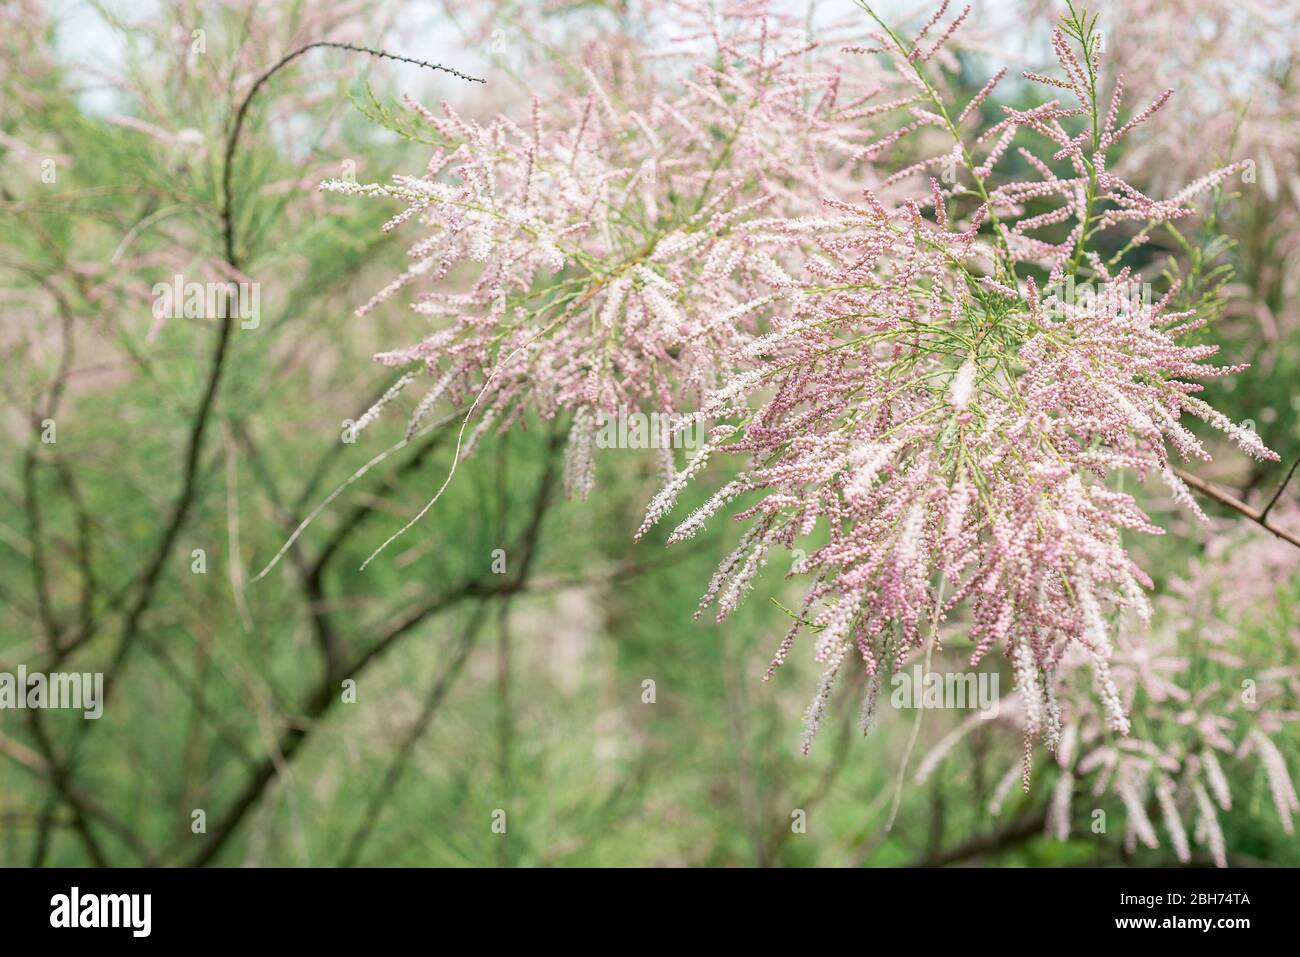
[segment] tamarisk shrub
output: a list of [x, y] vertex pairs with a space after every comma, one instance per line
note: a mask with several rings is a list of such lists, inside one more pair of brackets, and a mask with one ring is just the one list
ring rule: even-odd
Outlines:
[[[940, 134], [941, 151], [885, 180], [896, 200], [868, 188], [856, 204], [828, 198], [820, 216], [764, 218], [743, 227], [758, 246], [816, 247], [768, 333], [746, 343], [732, 361], [733, 375], [707, 397], [697, 415], [721, 422], [706, 450], [748, 454], [748, 467], [673, 530], [669, 542], [682, 541], [741, 494], [762, 496], [736, 516], [751, 523], [738, 548], [720, 564], [700, 608], [715, 602], [725, 620], [772, 549], [818, 532], [827, 538], [797, 569], [812, 580], [773, 664], [783, 662], [801, 630], [814, 632], [814, 655], [826, 670], [806, 715], [805, 749], [821, 722], [836, 675], [855, 655], [873, 677], [923, 648], [936, 625], [961, 607], [969, 617], [972, 665], [996, 648], [1008, 655], [1025, 702], [1025, 734], [1057, 743], [1062, 718], [1053, 690], [1068, 651], [1085, 654], [1108, 729], [1126, 735], [1130, 723], [1111, 666], [1115, 622], [1126, 609], [1146, 619], [1148, 579], [1124, 547], [1122, 531], [1162, 532], [1117, 482], [1121, 471], [1162, 484], [1179, 503], [1200, 512], [1169, 460], [1210, 457], [1182, 422], [1185, 412], [1221, 430], [1252, 456], [1275, 458], [1253, 432], [1233, 424], [1197, 397], [1196, 379], [1238, 371], [1206, 364], [1215, 347], [1180, 342], [1201, 320], [1170, 307], [1173, 291], [1153, 302], [1131, 294], [1141, 278], [1120, 260], [1152, 224], [1193, 215], [1192, 200], [1223, 183], [1236, 167], [1216, 169], [1166, 199], [1153, 199], [1108, 171], [1107, 153], [1167, 104], [1169, 91], [1125, 120], [1122, 76], [1103, 100], [1102, 56], [1094, 21], [1072, 10], [1051, 36], [1060, 75], [1025, 74], [1052, 96], [1029, 110], [1002, 107], [1003, 119], [980, 130], [979, 108], [1003, 73], [963, 107], [947, 103], [930, 63], [967, 13], [948, 19], [947, 3], [907, 42], [879, 21], [870, 52], [884, 57], [924, 104], [871, 147], [881, 163], [908, 138]], [[642, 533], [667, 514], [701, 459], [673, 478], [650, 504]], [[1034, 178], [1000, 177], [995, 171], [1015, 141]], [[1110, 232], [1132, 223], [1136, 236], [1105, 259], [1101, 250]], [[947, 164], [962, 170], [949, 187], [934, 176]], [[1091, 283], [1095, 296], [1073, 296], [1075, 283]]]
[[570, 491], [585, 496], [593, 482], [592, 452], [598, 414], [640, 410], [670, 414], [695, 407], [698, 395], [738, 373], [734, 358], [793, 281], [782, 264], [743, 227], [758, 215], [803, 215], [858, 161], [868, 131], [859, 122], [877, 88], [846, 77], [839, 54], [804, 40], [791, 21], [763, 15], [764, 5], [746, 5], [715, 17], [704, 3], [658, 3], [679, 35], [668, 51], [641, 48], [624, 36], [587, 48], [582, 63], [555, 62], [528, 110], [481, 124], [443, 103], [440, 115], [408, 99], [437, 148], [422, 176], [397, 175], [391, 184], [321, 183], [321, 189], [397, 200], [403, 207], [385, 229], [412, 221], [423, 233], [409, 250], [410, 266], [358, 310], [362, 316], [410, 285], [417, 290], [412, 307], [433, 326], [423, 341], [377, 355], [383, 364], [408, 371], [363, 421], [367, 423], [420, 373], [431, 381], [409, 419], [413, 431], [443, 399], [477, 417], [466, 452], [488, 428], [507, 428], [530, 411], [548, 419], [565, 410], [574, 412], [567, 473]]

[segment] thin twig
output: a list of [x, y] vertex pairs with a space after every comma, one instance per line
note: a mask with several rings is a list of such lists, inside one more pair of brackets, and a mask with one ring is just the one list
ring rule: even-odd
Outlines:
[[235, 266], [233, 214], [231, 182], [234, 157], [249, 106], [264, 84], [276, 73], [304, 54], [315, 48], [329, 48], [340, 49], [445, 72], [469, 82], [486, 83], [483, 79], [470, 76], [452, 68], [443, 65], [405, 57], [381, 50], [341, 42], [315, 41], [294, 49], [286, 54], [257, 78], [237, 109], [235, 120], [226, 144], [223, 172], [222, 204], [221, 213], [226, 260]]
[[1266, 520], [1269, 513], [1279, 499], [1290, 482], [1298, 466], [1300, 466], [1300, 456], [1293, 462], [1285, 477], [1260, 513], [1259, 520], [1262, 522]]
[[[1239, 513], [1262, 527], [1277, 537], [1296, 547], [1300, 547], [1300, 538], [1269, 522], [1266, 517], [1267, 508], [1261, 513], [1229, 493], [1222, 490], [1195, 475], [1175, 466], [1174, 471], [1178, 477], [1195, 490], [1209, 498]], [[1274, 501], [1285, 486], [1285, 481], [1274, 497]], [[1296, 470], [1293, 464], [1292, 471]], [[1272, 508], [1271, 501], [1268, 507]]]

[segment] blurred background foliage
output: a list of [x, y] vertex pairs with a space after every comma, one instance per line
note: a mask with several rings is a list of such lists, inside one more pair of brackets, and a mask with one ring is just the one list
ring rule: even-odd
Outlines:
[[[817, 673], [808, 655], [794, 654], [769, 683], [762, 680], [781, 634], [792, 591], [775, 561], [725, 627], [691, 620], [703, 585], [736, 534], [723, 522], [686, 547], [630, 540], [660, 476], [654, 452], [605, 453], [590, 502], [566, 502], [556, 479], [564, 421], [485, 439], [431, 515], [362, 573], [361, 560], [420, 507], [450, 467], [451, 429], [427, 431], [382, 460], [329, 504], [266, 579], [251, 580], [313, 508], [404, 434], [401, 415], [385, 416], [353, 444], [344, 430], [390, 382], [370, 358], [381, 345], [418, 339], [419, 318], [396, 306], [352, 317], [403, 256], [381, 204], [327, 200], [314, 190], [321, 178], [353, 174], [367, 182], [422, 167], [428, 150], [380, 128], [365, 114], [405, 93], [509, 104], [527, 70], [493, 55], [494, 30], [522, 29], [512, 4], [444, 4], [417, 30], [405, 5], [367, 2], [161, 3], [147, 16], [92, 2], [50, 6], [6, 2], [0, 26], [0, 255], [5, 445], [0, 497], [0, 669], [105, 671], [109, 701], [99, 722], [64, 713], [0, 712], [0, 863], [298, 865], [1091, 865], [1175, 863], [1170, 850], [1125, 852], [1119, 823], [1092, 834], [1084, 806], [1071, 841], [1044, 836], [1044, 811], [1055, 771], [1044, 761], [1029, 795], [1014, 794], [996, 818], [986, 808], [997, 779], [1018, 760], [1020, 739], [998, 727], [979, 728], [921, 785], [912, 776], [918, 758], [962, 717], [941, 711], [926, 715], [918, 751], [904, 764], [912, 716], [887, 707], [865, 741], [857, 725], [861, 690], [835, 695], [834, 714], [808, 757], [798, 753], [800, 718]], [[1283, 285], [1266, 200], [1226, 196], [1215, 260], [1235, 265], [1229, 316], [1206, 333], [1253, 370], [1216, 386], [1212, 401], [1234, 419], [1250, 418], [1288, 461], [1300, 451], [1293, 394], [1300, 329]], [[223, 152], [235, 110], [261, 72], [297, 46], [323, 36], [384, 46], [491, 76], [485, 95], [452, 78], [322, 49], [277, 73], [254, 100], [232, 171], [232, 264], [223, 247]], [[216, 320], [154, 319], [151, 287], [176, 275], [260, 282], [262, 322], [223, 337]], [[1234, 864], [1300, 864], [1300, 846], [1281, 829], [1258, 771], [1225, 828]], [[1295, 664], [1295, 576], [1255, 613], [1230, 622], [1247, 662]], [[1151, 503], [1174, 534], [1135, 545], [1160, 586], [1181, 575], [1215, 532]], [[1254, 472], [1229, 452], [1207, 474], [1247, 498], [1272, 491], [1279, 468]], [[1186, 271], [1200, 254], [1165, 235], [1146, 250]], [[978, 56], [961, 77], [970, 94], [984, 83]], [[939, 669], [966, 667], [955, 638]], [[1295, 733], [1280, 741], [1292, 769], [1300, 765]], [[1274, 318], [1266, 337], [1252, 318], [1262, 302]], [[1120, 821], [1124, 810], [1107, 798], [1096, 805]], [[56, 423], [57, 442], [41, 442], [44, 421]], [[437, 31], [442, 48], [415, 41]]]

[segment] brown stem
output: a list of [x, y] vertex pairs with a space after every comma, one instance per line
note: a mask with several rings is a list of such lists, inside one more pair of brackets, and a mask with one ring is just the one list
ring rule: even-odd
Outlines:
[[1300, 466], [1300, 456], [1292, 464], [1286, 475], [1275, 491], [1269, 501], [1261, 511], [1260, 516], [1261, 521], [1266, 520], [1269, 513], [1279, 499], [1290, 482], [1298, 466]]
[[315, 48], [329, 48], [340, 49], [442, 71], [469, 82], [486, 83], [483, 79], [470, 76], [445, 66], [389, 53], [385, 51], [341, 42], [315, 41], [292, 50], [258, 76], [237, 109], [235, 120], [226, 143], [223, 171], [221, 216], [226, 260], [235, 266], [232, 190], [231, 186], [233, 161], [249, 106], [264, 84], [276, 73], [304, 54]]
[[1046, 811], [1015, 821], [989, 833], [978, 835], [951, 848], [937, 850], [913, 862], [912, 867], [942, 867], [1022, 844], [1043, 833], [1046, 821]]
[[[1267, 508], [1261, 513], [1229, 493], [1220, 489], [1208, 482], [1180, 468], [1174, 467], [1175, 474], [1187, 484], [1203, 495], [1239, 513], [1262, 527], [1277, 537], [1296, 547], [1300, 547], [1300, 538], [1267, 521]], [[1280, 487], [1274, 501], [1282, 491]], [[1273, 507], [1270, 501], [1268, 508]]]

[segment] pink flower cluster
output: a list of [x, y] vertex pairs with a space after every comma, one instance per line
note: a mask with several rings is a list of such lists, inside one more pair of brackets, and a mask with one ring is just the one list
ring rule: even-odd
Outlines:
[[[1073, 813], [1081, 798], [1113, 797], [1124, 810], [1124, 839], [1130, 853], [1140, 844], [1156, 849], [1165, 839], [1180, 861], [1188, 862], [1198, 844], [1219, 867], [1227, 866], [1227, 848], [1220, 818], [1241, 803], [1239, 781], [1259, 771], [1264, 778], [1278, 822], [1287, 835], [1293, 834], [1300, 803], [1285, 757], [1274, 738], [1300, 717], [1293, 704], [1300, 693], [1300, 638], [1266, 598], [1292, 594], [1300, 582], [1300, 555], [1294, 547], [1250, 526], [1212, 535], [1206, 551], [1158, 602], [1155, 625], [1149, 635], [1128, 627], [1117, 629], [1112, 670], [1124, 708], [1141, 707], [1142, 731], [1120, 739], [1106, 733], [1107, 715], [1088, 691], [1087, 655], [1069, 653], [1059, 668], [1065, 706], [1049, 737], [1057, 777], [1047, 803], [1046, 834], [1067, 840], [1074, 829]], [[920, 763], [917, 779], [925, 779], [982, 720], [976, 715], [945, 737]], [[1026, 734], [1033, 720], [1034, 702], [1023, 689], [1000, 705], [998, 720]], [[989, 809], [996, 816], [1025, 769], [1017, 761], [994, 790]], [[1275, 665], [1259, 669], [1251, 642], [1261, 639], [1273, 647]], [[1278, 521], [1294, 528], [1300, 511], [1290, 506], [1281, 508]]]
[[[1146, 578], [1123, 545], [1123, 530], [1160, 533], [1132, 497], [1107, 480], [1121, 471], [1162, 482], [1182, 505], [1200, 511], [1169, 463], [1168, 445], [1183, 459], [1210, 456], [1181, 420], [1185, 412], [1221, 429], [1253, 456], [1275, 458], [1254, 433], [1230, 423], [1196, 396], [1195, 379], [1236, 371], [1205, 364], [1215, 347], [1179, 343], [1199, 323], [1193, 314], [1171, 310], [1173, 291], [1153, 303], [1130, 294], [1140, 279], [1094, 252], [1096, 234], [1131, 219], [1149, 225], [1192, 214], [1191, 199], [1225, 180], [1234, 168], [1219, 169], [1166, 200], [1153, 200], [1106, 171], [1106, 153], [1163, 104], [1167, 95], [1121, 124], [1121, 81], [1103, 115], [1097, 109], [1100, 54], [1088, 33], [1052, 36], [1063, 78], [1028, 77], [1074, 95], [1068, 107], [1055, 99], [1027, 111], [1004, 108], [1005, 118], [968, 141], [924, 68], [923, 34], [908, 44], [881, 26], [880, 48], [929, 103], [887, 141], [933, 128], [947, 133], [948, 148], [910, 171], [960, 160], [970, 185], [928, 181], [928, 195], [906, 197], [890, 208], [868, 188], [860, 205], [827, 199], [824, 216], [762, 221], [749, 225], [756, 245], [802, 249], [810, 240], [819, 246], [769, 333], [753, 340], [737, 358], [740, 372], [706, 399], [699, 416], [733, 419], [725, 448], [749, 456], [752, 465], [674, 530], [670, 542], [688, 537], [737, 496], [763, 494], [739, 516], [755, 523], [705, 594], [725, 619], [770, 550], [819, 534], [826, 540], [801, 565], [814, 581], [776, 658], [781, 661], [802, 629], [815, 632], [815, 655], [827, 671], [807, 715], [809, 734], [817, 728], [834, 676], [855, 653], [869, 673], [900, 667], [947, 615], [964, 605], [976, 663], [993, 648], [1007, 652], [1022, 690], [1033, 689], [1027, 732], [1038, 736], [1060, 722], [1051, 689], [1062, 657], [1075, 645], [1087, 652], [1110, 729], [1127, 734], [1129, 723], [1110, 669], [1114, 623], [1124, 609], [1147, 617]], [[1019, 150], [1038, 178], [991, 185], [994, 166], [1022, 131], [1048, 144], [1053, 162], [1068, 164], [1074, 175], [1063, 176], [1024, 146]], [[652, 502], [643, 531], [669, 511], [683, 483], [680, 475]], [[1077, 298], [1063, 280], [1077, 276], [1095, 284], [1095, 294]], [[1060, 242], [1033, 238], [1042, 227], [1073, 223]], [[949, 200], [975, 207], [963, 220], [947, 209]], [[1064, 123], [1082, 117], [1077, 133]]]
[[500, 114], [483, 127], [443, 103], [441, 116], [408, 99], [439, 147], [422, 176], [397, 176], [387, 185], [328, 180], [321, 189], [396, 199], [405, 206], [384, 228], [415, 220], [423, 235], [409, 250], [410, 266], [358, 311], [365, 314], [409, 285], [418, 289], [413, 306], [433, 327], [421, 342], [377, 356], [384, 365], [426, 371], [432, 383], [414, 409], [411, 430], [444, 398], [460, 409], [472, 403], [482, 429], [508, 426], [530, 411], [548, 419], [565, 410], [577, 412], [569, 473], [581, 495], [590, 489], [593, 412], [627, 409], [674, 413], [737, 372], [732, 358], [793, 282], [780, 262], [749, 238], [745, 225], [760, 215], [796, 215], [815, 209], [820, 194], [837, 188], [862, 151], [864, 103], [880, 89], [846, 76], [832, 55], [801, 38], [791, 23], [742, 8], [715, 20], [704, 4], [668, 3], [678, 37], [670, 51], [587, 49], [582, 63], [557, 65], [556, 88], [519, 118]]
[[[1222, 185], [1237, 167], [1220, 168], [1163, 199], [1148, 196], [1109, 170], [1108, 155], [1169, 102], [1169, 90], [1126, 119], [1122, 77], [1103, 98], [1101, 45], [1093, 24], [1072, 13], [1051, 37], [1060, 75], [1024, 74], [1050, 91], [1041, 105], [982, 121], [1003, 70], [959, 109], [944, 93], [945, 48], [970, 10], [951, 15], [946, 1], [910, 41], [876, 19], [862, 46], [828, 51], [759, 3], [661, 5], [679, 35], [670, 50], [591, 46], [522, 117], [498, 116], [482, 127], [444, 104], [441, 117], [410, 101], [439, 146], [422, 177], [398, 176], [387, 186], [328, 181], [323, 189], [398, 199], [404, 206], [387, 228], [414, 221], [422, 232], [405, 271], [362, 308], [363, 313], [410, 285], [433, 330], [422, 342], [377, 357], [432, 379], [411, 420], [412, 429], [444, 398], [477, 419], [475, 436], [534, 414], [574, 413], [568, 474], [573, 492], [590, 490], [593, 412], [652, 408], [711, 428], [709, 443], [654, 496], [639, 535], [670, 513], [683, 489], [718, 451], [748, 456], [744, 470], [672, 531], [670, 542], [689, 537], [742, 496], [753, 501], [734, 516], [751, 523], [738, 548], [722, 562], [704, 596], [726, 618], [776, 548], [814, 543], [798, 569], [812, 580], [775, 663], [806, 628], [825, 671], [806, 719], [815, 732], [837, 673], [855, 658], [876, 678], [932, 641], [939, 622], [963, 608], [977, 661], [995, 649], [1009, 655], [1026, 703], [1026, 733], [1056, 739], [1062, 720], [1053, 690], [1069, 654], [1087, 658], [1107, 727], [1126, 734], [1130, 724], [1111, 664], [1116, 624], [1125, 610], [1146, 617], [1148, 579], [1129, 556], [1124, 531], [1160, 532], [1116, 476], [1158, 481], [1183, 506], [1199, 511], [1169, 459], [1209, 458], [1185, 422], [1188, 415], [1224, 432], [1252, 456], [1275, 457], [1251, 431], [1234, 425], [1199, 398], [1195, 380], [1236, 371], [1206, 364], [1215, 349], [1185, 341], [1200, 320], [1174, 307], [1176, 289], [1155, 300], [1132, 295], [1142, 279], [1122, 262], [1155, 225], [1194, 214], [1194, 199]], [[1098, 236], [1123, 230], [1128, 243], [1104, 260]], [[862, 53], [882, 56], [891, 70], [877, 85]]]

